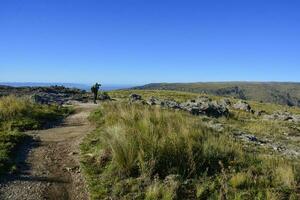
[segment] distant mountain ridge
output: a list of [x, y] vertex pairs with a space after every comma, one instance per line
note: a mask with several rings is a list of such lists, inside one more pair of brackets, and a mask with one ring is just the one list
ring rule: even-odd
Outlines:
[[199, 82], [195, 83], [153, 83], [142, 86], [135, 87], [132, 89], [161, 90], [171, 90], [182, 91], [215, 95], [220, 96], [225, 96], [238, 98], [246, 100], [253, 100], [291, 106], [300, 106], [300, 83], [292, 82]]

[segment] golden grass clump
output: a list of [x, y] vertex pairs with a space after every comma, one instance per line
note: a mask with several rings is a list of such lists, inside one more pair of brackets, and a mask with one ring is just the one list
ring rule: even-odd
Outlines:
[[3, 120], [5, 120], [10, 119], [14, 117], [30, 110], [32, 104], [28, 98], [18, 98], [14, 96], [6, 96], [0, 98], [0, 115]]

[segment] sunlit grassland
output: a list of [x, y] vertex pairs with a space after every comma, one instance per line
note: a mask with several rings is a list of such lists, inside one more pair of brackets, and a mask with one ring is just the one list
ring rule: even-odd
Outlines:
[[[171, 99], [176, 101], [180, 103], [188, 100], [198, 98], [196, 97], [206, 96], [212, 99], [213, 100], [219, 100], [225, 98], [226, 98], [232, 101], [232, 103], [235, 103], [240, 100], [235, 98], [230, 97], [226, 97], [216, 96], [204, 94], [200, 94], [188, 92], [184, 92], [168, 90], [114, 90], [116, 91], [112, 91], [108, 92], [109, 95], [114, 98], [121, 99], [128, 99], [129, 95], [134, 93], [137, 94], [141, 95], [143, 98], [147, 100], [149, 98], [153, 96], [162, 99]], [[254, 110], [261, 111], [265, 111], [268, 113], [272, 113], [272, 112], [280, 110], [300, 114], [300, 108], [298, 107], [292, 107], [281, 105], [269, 103], [263, 103], [255, 101], [246, 101], [249, 102]]]
[[[82, 156], [82, 164], [87, 180], [92, 199], [297, 199], [299, 195], [297, 188], [299, 184], [299, 166], [297, 162], [274, 155], [261, 154], [256, 151], [246, 151], [240, 142], [232, 138], [231, 133], [226, 131], [219, 133], [215, 132], [204, 125], [201, 117], [191, 115], [182, 111], [176, 111], [124, 102], [103, 103], [89, 118], [94, 123], [97, 129], [86, 137], [81, 146]], [[177, 97], [175, 93], [171, 97], [179, 101], [190, 97], [188, 93], [180, 94]], [[144, 90], [143, 96], [159, 96]], [[159, 98], [170, 97], [164, 91]], [[232, 120], [239, 113], [234, 113], [232, 118], [219, 120]], [[121, 92], [125, 97], [133, 91], [126, 93]], [[246, 119], [248, 113], [242, 113]]]
[[[281, 137], [283, 133], [287, 133], [293, 131], [295, 128], [295, 124], [289, 122], [271, 121], [263, 120], [263, 117], [254, 115], [251, 113], [230, 108], [231, 118], [221, 118], [216, 120], [234, 128], [255, 134], [255, 135], [262, 136]], [[130, 94], [135, 93], [140, 95], [146, 100], [152, 96], [156, 97], [160, 99], [172, 99], [178, 102], [184, 102], [188, 100], [203, 96], [207, 96], [213, 100], [219, 100], [224, 99], [224, 97], [208, 95], [204, 94], [198, 94], [187, 92], [183, 92], [163, 90], [119, 90], [108, 92], [113, 98], [122, 99], [128, 99]], [[292, 107], [275, 104], [268, 103], [264, 103], [253, 101], [247, 101], [251, 106], [254, 111], [263, 111], [267, 114], [271, 114], [277, 111], [286, 111], [295, 114], [300, 114], [300, 107]], [[233, 98], [228, 98], [233, 104], [240, 100]]]

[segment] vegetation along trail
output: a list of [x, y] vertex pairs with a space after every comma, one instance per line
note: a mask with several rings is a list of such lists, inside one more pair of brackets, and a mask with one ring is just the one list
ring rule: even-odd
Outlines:
[[90, 132], [93, 128], [87, 120], [88, 114], [98, 106], [94, 104], [77, 104], [75, 107], [75, 114], [68, 116], [60, 126], [51, 129], [29, 132], [35, 139], [29, 144], [24, 145], [21, 150], [22, 154], [18, 159], [18, 171], [16, 174], [5, 177], [4, 182], [2, 179], [0, 186], [0, 199], [12, 199], [16, 200], [23, 199], [29, 200], [46, 199], [53, 199], [57, 200], [64, 199], [78, 199], [83, 200], [88, 198], [87, 190], [86, 190], [83, 178], [80, 172], [79, 163], [79, 145], [83, 137]]

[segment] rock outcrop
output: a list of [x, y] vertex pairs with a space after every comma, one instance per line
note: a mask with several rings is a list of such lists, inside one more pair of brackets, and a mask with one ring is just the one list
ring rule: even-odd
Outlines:
[[229, 111], [225, 106], [220, 103], [216, 101], [212, 101], [210, 98], [204, 97], [200, 97], [200, 98], [183, 103], [180, 104], [180, 108], [189, 112], [194, 115], [205, 115], [213, 117], [229, 116]]
[[155, 105], [172, 109], [184, 110], [189, 112], [194, 115], [206, 115], [211, 117], [215, 117], [228, 116], [229, 112], [228, 108], [220, 102], [214, 101], [206, 97], [201, 97], [194, 100], [190, 100], [186, 102], [180, 104], [177, 102], [173, 100], [161, 100], [155, 97], [150, 97], [146, 102], [147, 104], [152, 106]]
[[75, 88], [69, 88], [62, 86], [39, 87], [16, 87], [4, 86], [0, 86], [0, 96], [14, 95], [17, 96], [28, 96], [32, 98], [32, 100], [38, 103], [47, 104], [64, 104], [71, 101], [76, 101], [87, 102], [89, 98], [89, 96], [87, 92], [86, 91]]
[[54, 86], [50, 87], [41, 87], [36, 89], [31, 96], [34, 101], [38, 103], [47, 104], [64, 104], [70, 101], [74, 101], [87, 102], [89, 97], [85, 91], [77, 89], [66, 88], [62, 86]]
[[152, 106], [153, 105], [157, 105], [168, 108], [175, 109], [180, 109], [180, 104], [173, 100], [161, 100], [157, 98], [152, 96], [152, 97], [149, 98], [146, 102], [147, 104]]

